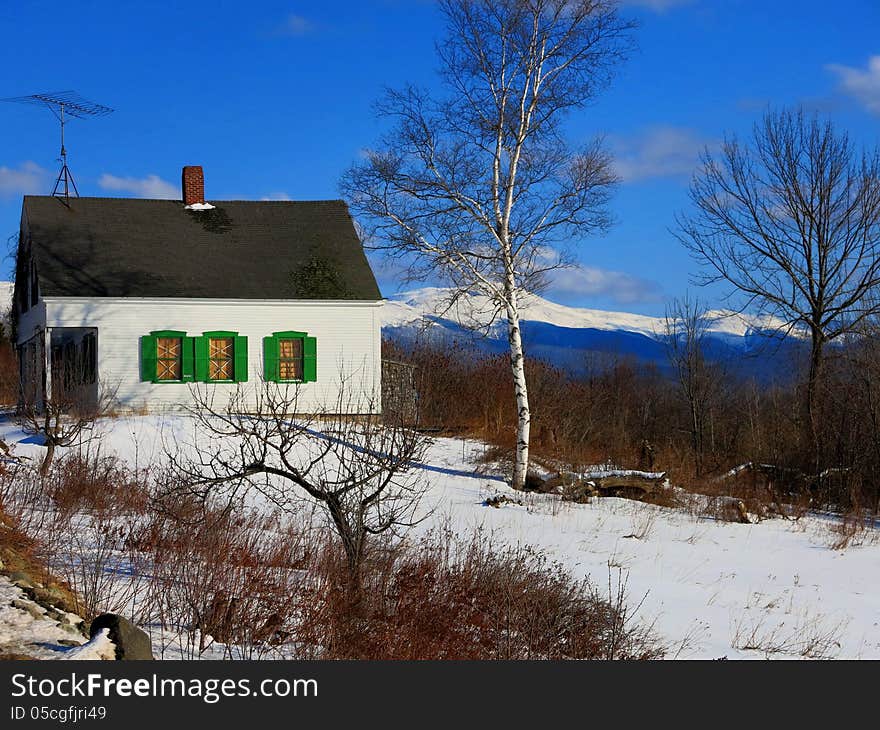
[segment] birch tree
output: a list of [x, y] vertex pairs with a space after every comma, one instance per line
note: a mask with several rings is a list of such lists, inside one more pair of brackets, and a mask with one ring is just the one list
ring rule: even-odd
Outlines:
[[412, 86], [385, 94], [378, 111], [393, 122], [391, 131], [345, 174], [341, 186], [368, 239], [369, 244], [405, 261], [413, 278], [442, 278], [457, 296], [474, 293], [487, 297], [496, 316], [506, 323], [517, 415], [514, 487], [523, 487], [529, 460], [530, 412], [520, 318], [522, 293], [540, 291], [552, 270], [572, 264], [570, 241], [606, 229], [611, 222], [605, 206], [615, 177], [599, 139], [574, 147], [566, 141], [562, 124], [568, 114], [585, 106], [609, 83], [613, 72], [631, 48], [633, 23], [617, 15], [616, 3], [605, 0], [439, 0], [447, 34], [437, 46], [442, 89], [434, 94]]
[[702, 170], [696, 175], [689, 191], [695, 212], [678, 216], [678, 236], [699, 263], [707, 266], [706, 282], [721, 281], [730, 286], [730, 293], [742, 308], [754, 308], [780, 318], [787, 327], [807, 331], [810, 343], [809, 366], [803, 403], [806, 440], [813, 450], [813, 462], [819, 459], [818, 389], [828, 342], [857, 331], [863, 323], [880, 312], [876, 295], [880, 279], [880, 150], [860, 150], [830, 122], [811, 117], [798, 110], [769, 111], [746, 142], [728, 136], [718, 155], [704, 154]]

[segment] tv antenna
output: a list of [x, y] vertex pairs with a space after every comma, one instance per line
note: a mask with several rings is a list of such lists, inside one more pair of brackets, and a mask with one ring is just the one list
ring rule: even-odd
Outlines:
[[89, 101], [74, 91], [68, 91], [44, 93], [0, 99], [2, 101], [47, 106], [60, 123], [60, 136], [61, 140], [60, 155], [61, 169], [57, 178], [51, 196], [63, 197], [66, 203], [69, 199], [71, 192], [76, 197], [80, 197], [72, 174], [67, 164], [67, 154], [65, 144], [64, 129], [67, 121], [66, 116], [77, 118], [85, 118], [93, 116], [104, 116], [114, 111], [109, 107]]

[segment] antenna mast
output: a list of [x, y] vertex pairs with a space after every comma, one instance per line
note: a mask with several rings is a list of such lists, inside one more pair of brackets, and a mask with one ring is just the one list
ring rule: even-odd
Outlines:
[[61, 142], [59, 162], [63, 163], [52, 192], [52, 196], [63, 197], [66, 205], [71, 193], [76, 197], [80, 197], [72, 174], [67, 164], [67, 154], [65, 144], [64, 128], [67, 121], [65, 115], [77, 118], [85, 118], [91, 116], [104, 116], [114, 111], [109, 107], [86, 100], [74, 91], [63, 91], [0, 99], [0, 101], [41, 105], [48, 107], [59, 121]]

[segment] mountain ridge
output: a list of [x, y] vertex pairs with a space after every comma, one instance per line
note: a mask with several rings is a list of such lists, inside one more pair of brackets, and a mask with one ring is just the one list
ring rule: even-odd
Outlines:
[[[666, 319], [662, 317], [566, 306], [533, 294], [525, 294], [521, 300], [520, 315], [524, 344], [529, 355], [566, 369], [578, 371], [587, 367], [597, 352], [605, 356], [630, 358], [652, 363], [664, 369], [669, 367], [665, 341]], [[437, 341], [469, 342], [484, 352], [497, 354], [507, 351], [506, 321], [492, 317], [491, 301], [485, 296], [462, 295], [451, 307], [447, 305], [453, 290], [439, 287], [427, 287], [399, 293], [386, 300], [382, 315], [383, 336], [399, 343], [411, 343], [427, 338]], [[783, 321], [769, 316], [748, 316], [728, 310], [713, 310], [706, 313], [705, 351], [709, 359], [733, 363], [743, 373], [766, 377], [791, 368], [791, 352], [800, 346], [800, 336], [786, 332]]]

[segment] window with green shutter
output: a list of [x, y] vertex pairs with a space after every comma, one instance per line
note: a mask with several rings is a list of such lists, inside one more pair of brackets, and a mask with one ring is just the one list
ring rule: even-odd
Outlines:
[[201, 337], [195, 338], [195, 366], [196, 380], [203, 382], [246, 382], [248, 378], [248, 361], [247, 338], [233, 331], [213, 331], [204, 333]]
[[282, 331], [263, 339], [264, 379], [273, 382], [315, 382], [317, 378], [317, 357], [316, 338], [308, 336], [307, 332], [291, 331]]
[[194, 338], [188, 336], [182, 331], [163, 330], [151, 332], [141, 338], [141, 381], [157, 383], [172, 383], [191, 382], [195, 379], [194, 364]]

